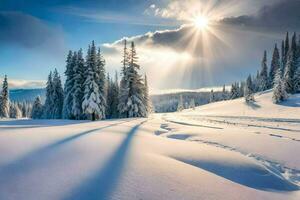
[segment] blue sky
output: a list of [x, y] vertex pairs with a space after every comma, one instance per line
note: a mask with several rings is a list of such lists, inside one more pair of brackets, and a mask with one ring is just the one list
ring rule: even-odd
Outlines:
[[[271, 50], [275, 42], [279, 42], [286, 31], [297, 31], [299, 23], [299, 2], [288, 0], [215, 0], [206, 1], [198, 0], [112, 0], [108, 1], [100, 0], [87, 0], [83, 1], [75, 0], [0, 0], [0, 24], [1, 28], [0, 39], [0, 77], [7, 74], [11, 80], [16, 82], [11, 86], [20, 87], [38, 87], [36, 81], [32, 84], [32, 80], [45, 80], [49, 71], [56, 67], [60, 73], [64, 72], [65, 58], [68, 50], [85, 49], [92, 40], [103, 47], [107, 63], [106, 70], [111, 73], [119, 68], [120, 54], [111, 52], [121, 47], [120, 38], [127, 37], [131, 40], [136, 41], [143, 73], [148, 73], [154, 89], [177, 88], [198, 88], [204, 86], [214, 86], [242, 79], [249, 73], [254, 73], [259, 68], [260, 58], [264, 49]], [[209, 39], [199, 41], [197, 34], [193, 34], [193, 27], [187, 26], [194, 17], [191, 13], [198, 13], [205, 12], [211, 22], [217, 22], [201, 35]], [[222, 79], [214, 75], [223, 73]], [[285, 12], [277, 12], [280, 7]], [[248, 18], [239, 18], [239, 16], [248, 16]], [[191, 50], [192, 45], [197, 47]], [[190, 33], [195, 35], [189, 37]]]

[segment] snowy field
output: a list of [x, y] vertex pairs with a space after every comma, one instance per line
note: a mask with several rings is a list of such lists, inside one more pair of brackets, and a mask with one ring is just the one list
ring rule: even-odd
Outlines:
[[300, 95], [291, 97], [288, 101], [281, 105], [275, 105], [271, 103], [271, 93], [267, 93], [256, 96], [256, 102], [247, 105], [243, 99], [214, 103], [178, 113], [156, 114], [147, 119], [126, 119], [99, 121], [100, 122], [52, 120], [6, 120], [0, 121], [0, 200], [17, 200], [21, 199], [30, 200], [99, 200], [103, 199], [148, 200], [197, 200], [201, 199], [240, 200], [248, 199], [275, 200], [281, 199], [300, 200]]

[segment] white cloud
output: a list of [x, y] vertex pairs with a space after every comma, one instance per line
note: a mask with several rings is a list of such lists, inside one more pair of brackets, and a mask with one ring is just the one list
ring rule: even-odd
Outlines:
[[[44, 80], [29, 80], [13, 79], [9, 79], [8, 77], [9, 89], [26, 89], [37, 88], [41, 88], [45, 87], [46, 83], [46, 81]], [[4, 78], [0, 78], [1, 84], [2, 86], [3, 79]]]

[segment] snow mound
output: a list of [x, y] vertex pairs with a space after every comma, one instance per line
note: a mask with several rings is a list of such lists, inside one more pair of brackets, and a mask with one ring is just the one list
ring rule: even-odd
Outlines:
[[183, 111], [184, 113], [197, 112], [197, 114], [209, 115], [226, 116], [239, 116], [256, 117], [279, 118], [278, 121], [281, 118], [297, 118], [300, 124], [300, 94], [292, 95], [288, 98], [288, 100], [280, 104], [274, 104], [272, 101], [272, 91], [267, 91], [255, 95], [255, 101], [250, 103], [246, 103], [244, 98], [239, 98], [239, 99], [217, 102], [197, 107], [195, 111], [193, 110], [187, 110]]

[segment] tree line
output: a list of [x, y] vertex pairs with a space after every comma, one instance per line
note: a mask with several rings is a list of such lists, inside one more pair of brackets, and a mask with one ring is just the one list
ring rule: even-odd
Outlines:
[[[237, 82], [233, 83], [229, 92], [225, 89], [225, 85], [223, 86], [222, 97], [216, 100], [223, 100], [234, 99], [244, 97], [247, 102], [254, 100], [254, 93], [261, 92], [266, 90], [273, 89], [273, 94], [272, 99], [274, 103], [279, 103], [287, 99], [289, 94], [294, 94], [300, 92], [300, 36], [298, 39], [296, 33], [294, 33], [290, 41], [289, 33], [287, 32], [285, 39], [282, 41], [281, 48], [278, 48], [276, 43], [274, 47], [270, 64], [270, 67], [268, 67], [267, 58], [267, 51], [264, 51], [263, 56], [261, 63], [261, 67], [255, 75], [249, 75], [245, 81]], [[211, 93], [211, 99], [214, 100], [213, 91]]]
[[139, 73], [140, 67], [138, 63], [138, 58], [134, 42], [131, 42], [129, 49], [127, 46], [127, 41], [124, 40], [121, 74], [121, 81], [118, 80], [118, 73], [116, 72], [115, 77], [111, 78], [105, 71], [105, 61], [99, 48], [96, 47], [94, 41], [89, 45], [86, 57], [83, 56], [82, 49], [78, 51], [69, 51], [66, 61], [66, 68], [65, 72], [66, 80], [63, 88], [61, 83], [61, 79], [56, 69], [49, 74], [46, 89], [46, 99], [43, 106], [40, 97], [37, 97], [33, 105], [32, 112], [32, 118], [39, 118], [50, 119], [99, 120], [109, 118], [116, 118], [123, 117], [127, 118], [134, 117], [147, 117], [150, 110], [149, 95], [148, 91], [147, 76], [142, 77]]

